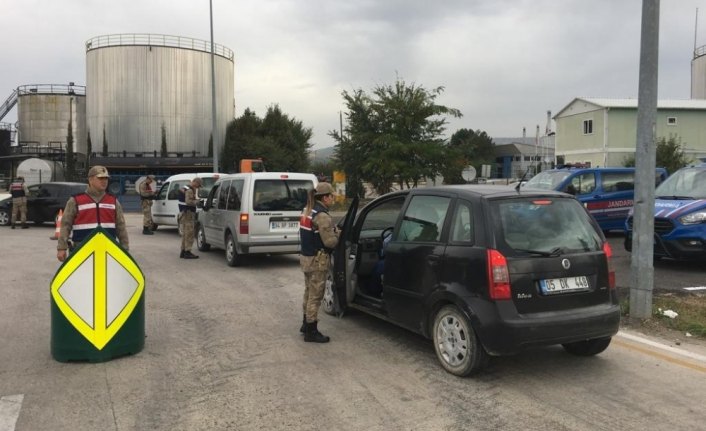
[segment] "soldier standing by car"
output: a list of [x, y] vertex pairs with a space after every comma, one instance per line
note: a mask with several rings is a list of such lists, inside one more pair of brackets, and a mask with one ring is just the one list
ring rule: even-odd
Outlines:
[[61, 263], [66, 259], [69, 246], [69, 236], [76, 247], [97, 227], [105, 229], [109, 235], [118, 240], [122, 248], [127, 251], [129, 247], [129, 240], [122, 208], [115, 195], [106, 192], [108, 185], [109, 173], [105, 167], [97, 165], [88, 170], [88, 186], [85, 192], [72, 196], [67, 202], [63, 214], [57, 248], [57, 258]]
[[11, 228], [15, 230], [15, 225], [18, 213], [19, 213], [21, 222], [21, 228], [26, 229], [29, 227], [26, 222], [27, 212], [27, 196], [29, 195], [29, 191], [22, 176], [18, 176], [14, 182], [9, 187], [12, 198]]
[[326, 343], [330, 341], [330, 337], [324, 335], [319, 332], [317, 315], [324, 295], [325, 284], [331, 262], [330, 255], [338, 242], [338, 233], [331, 217], [328, 213], [328, 209], [335, 201], [334, 190], [330, 183], [322, 182], [308, 194], [308, 202], [300, 219], [300, 234], [301, 248], [300, 265], [305, 277], [305, 289], [303, 301], [303, 321], [300, 330], [304, 334], [306, 342]]
[[196, 216], [196, 208], [201, 206], [201, 202], [198, 196], [198, 190], [201, 186], [201, 179], [196, 177], [187, 185], [180, 189], [178, 197], [180, 214], [179, 217], [179, 226], [182, 232], [181, 251], [180, 258], [189, 259], [195, 259], [199, 257], [191, 252], [194, 241], [194, 228]]
[[148, 175], [145, 180], [140, 183], [138, 191], [141, 199], [141, 205], [143, 216], [143, 229], [142, 233], [145, 235], [153, 235], [152, 228], [153, 222], [151, 212], [152, 202], [156, 194], [152, 187], [152, 184], [155, 179], [154, 175]]

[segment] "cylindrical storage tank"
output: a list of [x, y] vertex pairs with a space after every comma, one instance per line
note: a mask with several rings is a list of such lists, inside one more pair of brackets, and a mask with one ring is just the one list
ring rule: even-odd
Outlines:
[[32, 147], [49, 147], [57, 151], [66, 149], [69, 123], [71, 121], [73, 140], [73, 152], [85, 154], [86, 150], [86, 99], [84, 86], [52, 84], [33, 84], [18, 87], [18, 143]]
[[64, 181], [64, 172], [63, 165], [59, 162], [52, 161], [36, 158], [30, 158], [21, 162], [17, 167], [16, 176], [23, 176], [27, 185], [56, 181]]
[[[132, 153], [161, 151], [163, 130], [166, 140], [167, 153], [175, 152], [206, 157], [212, 128], [211, 61], [210, 42], [175, 36], [140, 34], [120, 34], [94, 37], [86, 42], [87, 114], [87, 126], [91, 136], [93, 151], [100, 152], [105, 141], [109, 155], [118, 155], [124, 151]], [[215, 44], [216, 124], [219, 141], [223, 141], [227, 124], [234, 118], [234, 66], [233, 53], [229, 48]]]
[[691, 99], [706, 99], [706, 46], [701, 46], [694, 51], [694, 57], [691, 63]]

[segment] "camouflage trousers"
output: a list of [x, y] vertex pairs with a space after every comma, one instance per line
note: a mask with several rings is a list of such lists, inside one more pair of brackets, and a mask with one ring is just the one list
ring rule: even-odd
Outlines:
[[153, 223], [151, 211], [152, 201], [148, 199], [141, 199], [141, 205], [143, 217], [143, 227], [151, 227]]
[[12, 202], [13, 208], [12, 206], [11, 223], [13, 225], [16, 223], [18, 214], [19, 212], [20, 219], [22, 224], [26, 224], [27, 206], [27, 197], [21, 197], [19, 198], [13, 198]]
[[330, 258], [327, 254], [321, 254], [316, 256], [300, 256], [300, 263], [305, 279], [305, 290], [303, 298], [303, 312], [306, 317], [306, 321], [311, 323], [317, 321], [318, 311], [325, 293], [326, 281], [329, 272]]
[[181, 250], [186, 251], [191, 251], [193, 244], [194, 240], [194, 236], [195, 212], [191, 211], [183, 211], [180, 213], [179, 224], [182, 231], [182, 235]]

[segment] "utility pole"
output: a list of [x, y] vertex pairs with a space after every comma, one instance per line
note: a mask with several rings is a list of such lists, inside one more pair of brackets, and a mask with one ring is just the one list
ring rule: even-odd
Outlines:
[[215, 48], [213, 32], [213, 23], [212, 0], [209, 0], [210, 22], [211, 52], [211, 82], [212, 104], [212, 131], [211, 135], [212, 137], [213, 159], [213, 172], [219, 172], [219, 140], [217, 131], [216, 114], [216, 101], [215, 78]]
[[633, 224], [630, 300], [630, 318], [646, 319], [652, 316], [652, 297], [654, 281], [653, 252], [655, 184], [654, 179], [656, 164], [656, 119], [658, 91], [659, 0], [643, 0], [642, 15], [637, 124], [636, 161], [636, 173]]

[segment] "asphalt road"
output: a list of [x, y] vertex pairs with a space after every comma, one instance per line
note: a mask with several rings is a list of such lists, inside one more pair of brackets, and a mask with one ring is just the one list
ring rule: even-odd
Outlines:
[[[176, 230], [158, 230], [154, 236], [140, 235], [140, 215], [128, 214], [132, 254], [146, 275], [146, 346], [139, 354], [98, 364], [54, 362], [50, 354], [49, 284], [57, 269], [52, 225], [16, 231], [0, 227], [0, 336], [0, 431], [21, 430], [381, 430], [703, 430], [706, 423], [706, 343], [693, 342], [671, 347], [669, 341], [630, 332], [621, 333], [604, 354], [591, 358], [572, 357], [559, 346], [533, 350], [511, 357], [495, 358], [486, 372], [474, 378], [457, 378], [445, 372], [438, 364], [430, 341], [387, 323], [353, 312], [340, 319], [321, 314], [320, 330], [333, 338], [326, 346], [304, 343], [299, 332], [303, 283], [296, 255], [251, 259], [244, 267], [229, 268], [221, 251], [202, 252], [200, 260], [179, 260], [179, 238]], [[663, 268], [659, 265], [656, 280], [669, 280], [669, 286], [703, 283], [703, 269], [696, 267]], [[629, 280], [618, 252], [618, 285]]]

